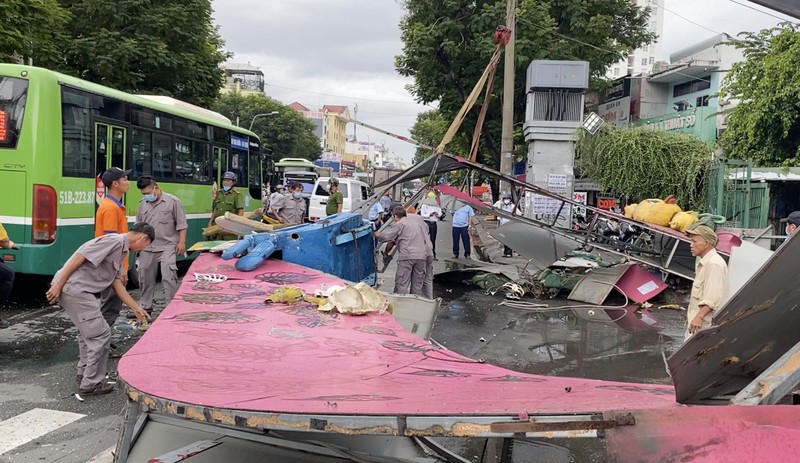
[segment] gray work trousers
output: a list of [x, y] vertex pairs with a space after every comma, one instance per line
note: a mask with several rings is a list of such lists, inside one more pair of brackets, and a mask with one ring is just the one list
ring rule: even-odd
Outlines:
[[116, 294], [113, 288], [111, 286], [100, 293], [100, 309], [103, 319], [105, 320], [109, 327], [113, 327], [120, 314], [122, 306], [122, 302]]
[[92, 390], [106, 377], [110, 348], [111, 332], [108, 324], [103, 318], [99, 301], [94, 294], [83, 292], [72, 294], [62, 291], [58, 301], [78, 330], [79, 360], [77, 366], [77, 375], [84, 376], [79, 387], [83, 390]]
[[398, 260], [396, 270], [394, 292], [396, 294], [412, 294], [427, 297], [424, 291], [425, 284], [428, 272], [428, 265], [427, 260], [423, 259]]
[[164, 289], [166, 304], [170, 302], [178, 290], [178, 277], [176, 261], [176, 252], [173, 248], [171, 251], [160, 251], [156, 252], [142, 251], [137, 257], [139, 281], [141, 290], [140, 306], [146, 310], [152, 310], [153, 306], [154, 292], [159, 266], [162, 277], [162, 282]]
[[433, 256], [429, 256], [426, 260], [426, 274], [422, 283], [421, 296], [431, 299], [433, 298], [433, 279], [434, 275], [433, 268]]

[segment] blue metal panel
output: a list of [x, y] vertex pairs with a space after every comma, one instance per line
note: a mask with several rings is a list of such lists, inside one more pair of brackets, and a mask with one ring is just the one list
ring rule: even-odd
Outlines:
[[325, 272], [353, 282], [363, 281], [372, 286], [376, 280], [376, 267], [374, 253], [375, 245], [370, 223], [364, 220], [361, 214], [351, 213], [340, 213], [317, 222], [278, 230], [272, 234], [277, 236], [276, 249], [282, 251], [283, 260]]

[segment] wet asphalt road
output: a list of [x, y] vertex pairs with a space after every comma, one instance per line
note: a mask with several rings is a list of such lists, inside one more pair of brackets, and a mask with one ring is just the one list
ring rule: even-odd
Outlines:
[[[562, 298], [542, 302], [551, 306], [545, 309], [527, 310], [500, 305], [502, 294], [488, 295], [484, 290], [455, 283], [436, 284], [436, 295], [444, 299], [431, 337], [444, 346], [461, 354], [514, 370], [530, 373], [640, 382], [669, 383], [662, 358], [676, 350], [681, 343], [685, 320], [682, 312], [655, 307], [645, 312], [628, 309], [604, 310], [584, 308], [560, 309], [562, 305], [575, 304]], [[0, 332], [0, 422], [36, 408], [66, 411], [87, 415], [81, 419], [0, 455], [0, 462], [28, 463], [43, 462], [77, 463], [91, 461], [111, 461], [108, 452], [116, 443], [124, 413], [125, 399], [121, 388], [106, 396], [90, 397], [83, 402], [76, 400], [75, 365], [77, 357], [76, 329], [58, 307], [43, 305], [41, 298], [31, 297], [44, 289], [40, 285], [21, 283], [26, 289], [15, 289], [17, 304], [4, 310], [3, 317], [12, 320], [13, 326]], [[587, 443], [540, 442], [526, 440], [517, 442], [514, 461], [601, 461], [597, 448]], [[140, 335], [122, 314], [115, 327], [112, 340], [123, 351], [135, 343]], [[479, 461], [484, 440], [453, 443], [459, 453], [473, 461]], [[450, 239], [449, 222], [441, 222], [437, 247], [440, 255], [449, 255]], [[391, 269], [386, 273], [383, 289], [391, 289]], [[157, 293], [156, 312], [163, 306], [160, 289]], [[444, 270], [446, 262], [442, 259], [436, 263], [438, 272]], [[118, 360], [110, 360], [109, 369], [114, 371]], [[487, 243], [498, 251], [499, 243]], [[610, 298], [607, 305], [621, 302]], [[669, 295], [664, 302], [681, 295]]]

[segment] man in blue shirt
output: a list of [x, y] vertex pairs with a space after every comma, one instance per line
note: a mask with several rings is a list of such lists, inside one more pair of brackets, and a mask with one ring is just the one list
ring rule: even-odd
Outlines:
[[454, 258], [459, 258], [459, 239], [463, 243], [464, 249], [464, 255], [466, 259], [470, 259], [471, 251], [469, 231], [472, 219], [476, 215], [473, 209], [469, 204], [465, 204], [453, 213], [452, 220], [452, 228], [453, 250]]
[[376, 202], [369, 210], [368, 215], [368, 220], [373, 222], [373, 229], [377, 231], [381, 228], [385, 211], [380, 202]]

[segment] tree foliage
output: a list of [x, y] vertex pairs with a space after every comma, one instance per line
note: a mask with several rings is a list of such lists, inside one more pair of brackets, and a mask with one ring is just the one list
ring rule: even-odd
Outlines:
[[[414, 77], [408, 90], [422, 103], [438, 102], [442, 117], [448, 121], [452, 120], [481, 75], [495, 47], [492, 37], [496, 26], [505, 23], [506, 0], [405, 0], [403, 4], [407, 12], [401, 23], [403, 51], [394, 62], [400, 75]], [[588, 60], [595, 78], [601, 76], [609, 65], [619, 60], [624, 54], [653, 39], [646, 29], [648, 12], [637, 7], [628, 0], [519, 0], [517, 8], [514, 124], [523, 122], [525, 111], [525, 84], [527, 67], [533, 59]], [[498, 69], [481, 141], [481, 151], [485, 162], [499, 167], [500, 154], [502, 65]], [[470, 140], [480, 109], [477, 104], [461, 127], [464, 135]]]
[[752, 157], [757, 166], [800, 166], [800, 76], [797, 72], [800, 67], [800, 26], [790, 23], [783, 23], [779, 27], [763, 30], [757, 33], [744, 33], [735, 45], [744, 52], [745, 61], [734, 64], [722, 84], [720, 94], [742, 101], [728, 112], [728, 127], [719, 141], [728, 157], [742, 159]]
[[215, 100], [224, 81], [224, 72], [219, 65], [229, 57], [222, 51], [223, 41], [212, 23], [211, 0], [160, 1], [156, 0], [60, 0], [61, 4], [72, 16], [67, 28], [68, 39], [61, 46], [64, 59], [62, 70], [82, 78], [128, 92], [162, 94], [207, 107]]
[[576, 151], [581, 171], [595, 180], [603, 189], [632, 198], [637, 201], [650, 198], [664, 198], [669, 195], [674, 195], [685, 210], [703, 210], [705, 203], [705, 178], [712, 159], [712, 150], [706, 143], [686, 134], [664, 131], [650, 131], [640, 128], [620, 128], [605, 126], [596, 135], [590, 135], [580, 128], [577, 134]]
[[[313, 160], [318, 159], [321, 153], [320, 139], [314, 134], [315, 125], [298, 112], [274, 99], [262, 94], [250, 93], [230, 92], [221, 95], [215, 105], [214, 109], [247, 129], [252, 124], [252, 130], [260, 137], [262, 145], [273, 150], [275, 159], [286, 157], [295, 157]], [[277, 111], [278, 115], [265, 115]]]
[[57, 63], [61, 52], [58, 45], [63, 42], [65, 29], [70, 16], [59, 4], [57, 0], [2, 0], [0, 4], [0, 17], [2, 21], [0, 28], [0, 62], [10, 62], [20, 59], [33, 59], [35, 63], [52, 64]]
[[[445, 118], [439, 110], [431, 110], [418, 114], [414, 125], [410, 130], [411, 138], [420, 143], [435, 147], [439, 144], [447, 130], [451, 122]], [[459, 153], [463, 153], [468, 152], [468, 146], [466, 146], [466, 140], [462, 133], [457, 135], [448, 147], [448, 151]], [[433, 154], [433, 150], [417, 147], [412, 163], [415, 164], [423, 160]]]

